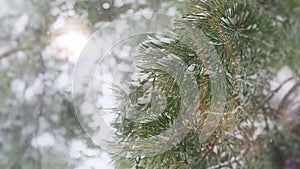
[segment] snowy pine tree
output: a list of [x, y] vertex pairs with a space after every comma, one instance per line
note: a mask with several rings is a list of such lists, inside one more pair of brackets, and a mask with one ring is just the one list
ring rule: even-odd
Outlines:
[[[189, 2], [191, 12], [175, 22], [171, 36], [149, 34], [145, 42], [141, 44], [138, 54], [135, 58], [139, 64], [139, 78], [131, 79], [128, 83], [137, 84], [129, 87], [131, 92], [127, 93], [120, 88], [116, 88], [116, 94], [120, 104], [115, 111], [119, 116], [113, 125], [120, 141], [113, 145], [121, 149], [115, 156], [120, 165], [127, 161], [137, 168], [189, 168], [193, 169], [206, 168], [281, 168], [288, 165], [286, 161], [292, 158], [296, 164], [296, 155], [299, 164], [299, 151], [288, 152], [283, 147], [293, 146], [299, 150], [299, 137], [295, 136], [294, 131], [279, 128], [275, 119], [276, 110], [270, 106], [270, 97], [273, 97], [272, 92], [268, 86], [276, 66], [283, 65], [283, 61], [290, 57], [296, 58], [299, 54], [295, 44], [299, 44], [299, 35], [295, 35], [300, 19], [294, 18], [299, 12], [299, 1], [280, 1], [222, 0], [193, 0]], [[180, 85], [181, 81], [193, 81], [180, 73], [186, 71], [191, 72], [195, 78], [198, 91], [197, 96], [186, 102], [183, 97], [189, 97], [191, 87], [182, 89]], [[281, 132], [293, 133], [291, 137], [287, 136], [286, 145], [280, 145], [283, 138], [277, 137]], [[158, 98], [165, 97], [165, 107], [161, 108], [153, 103], [162, 101]], [[181, 108], [190, 111], [187, 115], [181, 116]], [[165, 144], [173, 144], [169, 149], [164, 150]], [[180, 66], [175, 63], [179, 60], [185, 62]], [[299, 112], [298, 119], [296, 128], [299, 134]], [[158, 113], [153, 113], [155, 108], [159, 109]], [[155, 96], [155, 91], [163, 96]], [[171, 69], [175, 64], [178, 69]], [[153, 154], [158, 149], [162, 152]], [[177, 141], [173, 141], [175, 137], [179, 137]], [[146, 96], [151, 99], [144, 101]], [[170, 73], [168, 69], [176, 72]], [[156, 99], [151, 102], [152, 97]], [[170, 135], [165, 135], [164, 131]], [[189, 109], [191, 105], [195, 106]], [[184, 136], [180, 135], [185, 132]]]

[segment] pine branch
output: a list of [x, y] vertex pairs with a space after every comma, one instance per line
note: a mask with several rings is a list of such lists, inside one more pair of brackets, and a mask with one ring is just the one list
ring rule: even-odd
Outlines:
[[8, 57], [16, 53], [17, 53], [17, 52], [22, 50], [22, 48], [13, 48], [15, 49], [11, 49], [5, 52], [0, 55], [0, 60], [4, 58]]
[[[273, 27], [272, 22], [252, 1], [232, 0], [227, 1], [217, 0], [202, 1], [198, 0], [192, 0], [193, 13], [186, 15], [182, 21], [177, 21], [173, 30], [175, 36], [171, 37], [151, 34], [141, 46], [137, 60], [141, 61], [139, 67], [141, 75], [154, 75], [140, 81], [136, 81], [139, 85], [131, 89], [142, 93], [134, 96], [140, 97], [147, 92], [149, 88], [155, 86], [167, 95], [167, 101], [166, 108], [156, 118], [146, 122], [133, 122], [125, 116], [138, 113], [142, 115], [146, 115], [151, 106], [147, 104], [139, 104], [120, 113], [123, 119], [116, 123], [117, 130], [121, 132], [120, 137], [128, 146], [123, 151], [130, 152], [133, 158], [145, 156], [136, 164], [146, 168], [159, 168], [206, 167], [216, 165], [214, 158], [215, 152], [214, 148], [221, 152], [229, 151], [226, 157], [215, 157], [220, 161], [228, 160], [227, 166], [234, 164], [240, 165], [244, 164], [239, 161], [244, 155], [238, 149], [244, 148], [246, 156], [251, 152], [246, 146], [252, 144], [249, 133], [254, 127], [249, 129], [243, 125], [251, 120], [249, 116], [252, 115], [256, 117], [256, 113], [246, 114], [254, 109], [249, 101], [260, 97], [255, 89], [260, 83], [250, 77], [254, 75], [258, 76], [261, 69], [267, 64], [266, 59], [271, 52], [272, 34]], [[177, 129], [177, 133], [192, 125], [192, 128], [182, 141], [169, 150], [150, 158], [145, 152], [141, 153], [143, 149], [149, 148], [148, 144], [143, 145], [139, 144], [133, 150], [132, 146], [142, 138], [155, 137], [168, 128], [173, 121], [177, 118], [180, 107], [179, 103], [182, 98], [179, 97], [180, 90], [174, 78], [161, 70], [169, 65], [176, 59], [180, 59], [189, 67], [193, 67], [192, 71], [197, 81], [197, 86], [201, 92], [195, 106], [187, 120], [187, 125]], [[217, 100], [213, 94], [218, 94], [226, 99], [222, 104], [226, 113], [222, 118], [213, 114], [214, 110], [219, 111]], [[205, 127], [211, 127], [219, 120], [221, 121], [207, 141], [202, 141], [206, 133]], [[242, 146], [235, 135], [226, 135], [238, 131], [245, 139]], [[166, 139], [172, 141], [176, 139], [176, 134]], [[158, 139], [156, 143], [166, 144], [166, 142]], [[178, 67], [178, 72], [187, 68]], [[162, 38], [168, 39], [168, 42], [160, 40]], [[123, 100], [121, 95], [118, 99]], [[124, 95], [123, 99], [128, 97]]]

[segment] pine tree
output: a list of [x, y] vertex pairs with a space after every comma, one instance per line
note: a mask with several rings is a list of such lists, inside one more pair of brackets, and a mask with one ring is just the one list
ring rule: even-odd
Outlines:
[[[270, 127], [270, 123], [277, 125], [274, 121], [274, 111], [268, 104], [272, 93], [268, 89], [269, 80], [275, 69], [273, 61], [278, 60], [276, 66], [286, 64], [285, 60], [289, 57], [293, 57], [291, 67], [296, 71], [297, 69], [294, 64], [299, 51], [296, 46], [299, 45], [300, 39], [297, 33], [300, 23], [298, 18], [300, 3], [296, 0], [278, 1], [228, 0], [193, 0], [189, 2], [191, 12], [175, 22], [175, 26], [171, 29], [172, 35], [168, 36], [153, 34], [149, 34], [147, 38], [140, 46], [139, 51], [135, 57], [139, 64], [137, 77], [128, 82], [129, 94], [115, 86], [115, 94], [119, 101], [118, 106], [115, 111], [118, 115], [117, 121], [113, 122], [119, 142], [113, 145], [121, 149], [114, 156], [120, 164], [129, 163], [136, 168], [162, 169], [189, 168], [193, 169], [210, 168], [283, 168], [289, 158], [299, 155], [299, 140], [295, 131], [287, 130], [279, 130], [276, 126]], [[265, 135], [254, 135], [257, 129], [266, 130]], [[282, 135], [275, 137], [282, 131], [288, 132], [286, 138]], [[178, 60], [184, 61], [178, 65]], [[264, 127], [256, 126], [262, 123]], [[171, 144], [165, 149], [164, 145]], [[196, 95], [193, 91], [200, 91]], [[190, 79], [192, 74], [195, 79]]]

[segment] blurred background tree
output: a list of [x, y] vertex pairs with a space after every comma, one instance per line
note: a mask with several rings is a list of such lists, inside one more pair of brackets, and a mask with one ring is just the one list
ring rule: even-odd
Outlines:
[[75, 113], [71, 95], [71, 83], [73, 69], [80, 52], [88, 38], [102, 24], [118, 19], [120, 15], [123, 15], [146, 11], [159, 11], [166, 12], [170, 10], [176, 13], [176, 6], [183, 6], [176, 1], [148, 1], [128, 0], [124, 1], [118, 0], [109, 1], [95, 0], [52, 0], [46, 1], [30, 0], [26, 1], [18, 0], [5, 0], [0, 2], [2, 9], [0, 13], [1, 32], [0, 39], [0, 75], [1, 79], [0, 94], [0, 168], [20, 169], [75, 168], [112, 168], [108, 155], [102, 152], [99, 147], [94, 145], [81, 128]]

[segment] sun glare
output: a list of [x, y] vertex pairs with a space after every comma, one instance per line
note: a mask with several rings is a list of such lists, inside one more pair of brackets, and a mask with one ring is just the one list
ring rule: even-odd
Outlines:
[[61, 59], [65, 59], [72, 63], [76, 63], [80, 55], [80, 54], [86, 43], [90, 34], [88, 27], [78, 20], [72, 19], [62, 20], [64, 19], [58, 19], [52, 26], [53, 29], [51, 33], [51, 45], [53, 46], [57, 53], [56, 58]]

